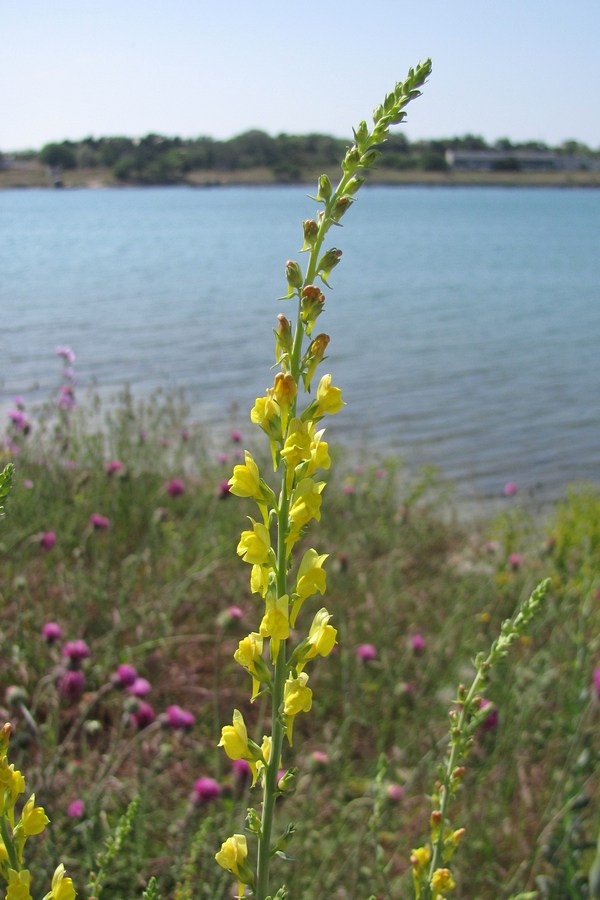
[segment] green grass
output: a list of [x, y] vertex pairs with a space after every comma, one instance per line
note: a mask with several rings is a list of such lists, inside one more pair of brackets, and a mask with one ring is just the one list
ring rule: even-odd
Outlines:
[[[457, 898], [507, 898], [537, 888], [540, 898], [586, 898], [599, 812], [598, 747], [599, 703], [591, 688], [592, 671], [600, 664], [600, 493], [590, 487], [572, 491], [543, 523], [530, 519], [512, 498], [498, 517], [467, 529], [434, 472], [408, 476], [397, 461], [358, 470], [336, 458], [324, 496], [322, 521], [311, 534], [310, 545], [329, 553], [327, 606], [338, 630], [339, 648], [313, 668], [314, 710], [296, 719], [293, 752], [283, 763], [300, 767], [297, 793], [278, 802], [278, 825], [294, 820], [298, 831], [288, 850], [297, 863], [276, 862], [276, 880], [286, 880], [292, 898], [410, 898], [410, 850], [427, 840], [431, 793], [444, 752], [449, 711], [458, 683], [470, 679], [474, 654], [489, 647], [502, 621], [545, 575], [552, 578], [551, 600], [526, 637], [493, 676], [487, 695], [498, 707], [498, 726], [478, 735], [451, 821], [468, 829], [456, 856]], [[237, 706], [256, 736], [262, 736], [267, 707], [249, 704], [250, 679], [231, 658], [239, 640], [259, 625], [261, 613], [234, 548], [252, 505], [221, 492], [241, 447], [255, 444], [249, 423], [241, 445], [226, 438], [221, 445], [187, 420], [184, 404], [163, 396], [138, 406], [125, 394], [108, 415], [76, 416], [66, 439], [57, 440], [53, 416], [36, 418], [30, 436], [17, 435], [16, 474], [1, 533], [0, 602], [2, 606], [0, 714], [16, 727], [11, 754], [53, 822], [44, 837], [30, 839], [27, 849], [36, 884], [46, 884], [56, 863], [63, 859], [83, 898], [101, 848], [134, 798], [140, 803], [120, 852], [107, 864], [103, 897], [138, 898], [153, 875], [164, 898], [230, 898], [231, 878], [214, 864], [214, 853], [229, 833], [242, 830], [246, 807], [254, 802], [217, 745], [221, 729]], [[133, 700], [109, 682], [118, 664], [131, 663], [153, 686], [147, 698], [157, 712], [157, 721], [139, 731], [129, 719]], [[92, 654], [83, 663], [85, 691], [72, 701], [59, 692], [63, 641], [84, 638]], [[174, 730], [161, 721], [170, 703], [195, 713], [191, 731]], [[218, 780], [223, 794], [209, 803], [194, 802], [194, 781], [204, 775]], [[59, 622], [64, 638], [50, 647], [40, 635], [47, 621]], [[358, 645], [374, 644], [378, 658], [365, 664], [356, 655]], [[95, 531], [88, 521], [92, 512], [107, 516], [111, 527]], [[166, 486], [172, 477], [184, 480], [185, 493], [170, 497]], [[321, 598], [312, 598], [298, 623], [305, 628]], [[83, 816], [69, 817], [67, 807], [75, 798], [85, 801]], [[57, 543], [46, 552], [39, 537], [52, 529]], [[109, 476], [104, 465], [117, 457], [125, 468]], [[423, 651], [414, 652], [410, 638], [418, 633], [426, 639]], [[230, 606], [241, 607], [242, 619], [227, 616]], [[508, 564], [511, 552], [523, 556], [519, 565]]]

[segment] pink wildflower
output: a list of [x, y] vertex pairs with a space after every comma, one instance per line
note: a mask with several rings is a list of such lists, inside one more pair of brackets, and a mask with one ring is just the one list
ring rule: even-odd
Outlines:
[[84, 673], [79, 669], [70, 669], [63, 673], [58, 685], [60, 693], [68, 699], [74, 701], [78, 699], [83, 692], [85, 681]]
[[92, 513], [90, 516], [89, 521], [95, 530], [104, 530], [110, 528], [110, 520], [106, 517], [98, 513]]
[[13, 425], [16, 431], [22, 432], [26, 434], [30, 431], [30, 424], [26, 414], [22, 409], [10, 409], [7, 414]]
[[119, 459], [114, 459], [106, 463], [105, 468], [106, 473], [109, 475], [122, 471], [124, 467], [123, 463]]
[[194, 725], [195, 719], [193, 714], [177, 705], [172, 705], [167, 707], [166, 713], [169, 726], [175, 729], [189, 729]]
[[141, 700], [136, 709], [131, 714], [131, 719], [140, 731], [154, 722], [156, 714], [152, 706], [148, 703]]
[[228, 607], [227, 612], [229, 618], [233, 620], [238, 620], [243, 618], [243, 610], [239, 606], [233, 605]]
[[236, 780], [244, 782], [251, 776], [251, 769], [247, 760], [243, 759], [237, 759], [232, 761], [232, 771]]
[[242, 434], [239, 430], [235, 429], [232, 429], [231, 434], [231, 440], [235, 443], [241, 443], [242, 439]]
[[151, 686], [149, 681], [142, 677], [136, 677], [134, 681], [127, 686], [127, 691], [134, 696], [140, 698], [145, 697], [151, 690]]
[[67, 363], [72, 363], [76, 360], [76, 356], [72, 349], [68, 346], [64, 345], [60, 345], [55, 348], [55, 353], [63, 358]]
[[111, 680], [116, 687], [125, 688], [132, 686], [138, 677], [136, 669], [127, 663], [119, 665]]
[[229, 458], [228, 454], [222, 452], [217, 455], [217, 461], [222, 464], [224, 464], [228, 462]]
[[40, 539], [40, 545], [44, 550], [49, 551], [55, 546], [57, 538], [55, 532], [50, 530], [43, 533]]
[[219, 485], [218, 494], [220, 499], [226, 499], [230, 495], [231, 489], [229, 482], [229, 480], [222, 480]]
[[518, 569], [523, 562], [523, 556], [518, 553], [511, 553], [508, 558], [508, 567], [514, 571]]
[[515, 495], [518, 491], [518, 487], [516, 483], [512, 481], [508, 481], [504, 486], [503, 491], [504, 496], [510, 497]]
[[221, 794], [221, 788], [217, 781], [209, 777], [201, 777], [194, 782], [194, 793], [197, 800], [202, 803], [206, 803], [218, 798]]
[[185, 491], [185, 486], [184, 481], [178, 478], [173, 478], [167, 483], [166, 488], [167, 494], [171, 497], [176, 497], [182, 495]]
[[34, 486], [34, 482], [30, 479], [24, 479], [22, 483], [24, 489], [31, 490]]
[[314, 764], [319, 767], [324, 767], [328, 765], [330, 761], [330, 756], [325, 752], [320, 750], [316, 750], [311, 753], [311, 758]]
[[356, 649], [356, 653], [359, 660], [366, 663], [370, 662], [377, 659], [378, 654], [374, 645], [366, 643], [364, 644], [360, 644]]
[[392, 783], [387, 786], [386, 791], [387, 797], [390, 801], [395, 802], [401, 801], [404, 795], [404, 790], [402, 786], [396, 783]]
[[83, 816], [85, 808], [84, 801], [80, 799], [76, 799], [70, 803], [67, 808], [67, 815], [72, 818], [80, 818]]
[[426, 644], [425, 639], [421, 633], [417, 633], [411, 636], [411, 645], [412, 649], [416, 654], [420, 654], [425, 650]]
[[62, 630], [59, 624], [55, 622], [46, 622], [42, 629], [42, 635], [49, 645], [58, 640], [62, 637]]
[[76, 639], [65, 643], [62, 648], [62, 655], [66, 657], [73, 663], [79, 663], [84, 659], [90, 657], [90, 649], [86, 642], [82, 639]]
[[[482, 731], [490, 731], [495, 729], [498, 725], [499, 715], [497, 709], [494, 707], [486, 718], [482, 722], [480, 726]], [[490, 705], [490, 701], [482, 697], [480, 708], [482, 709]]]

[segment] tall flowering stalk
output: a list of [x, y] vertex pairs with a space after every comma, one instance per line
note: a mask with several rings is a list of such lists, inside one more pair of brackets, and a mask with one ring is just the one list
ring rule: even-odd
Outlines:
[[[235, 709], [231, 724], [223, 727], [220, 744], [232, 760], [247, 759], [254, 782], [262, 785], [262, 811], [248, 810], [246, 830], [257, 837], [257, 866], [250, 864], [246, 834], [235, 834], [224, 842], [215, 859], [237, 879], [239, 898], [248, 890], [259, 900], [270, 898], [270, 861], [275, 854], [284, 857], [294, 826], [274, 840], [274, 810], [277, 797], [293, 788], [294, 769], [278, 779], [285, 738], [291, 746], [296, 715], [310, 711], [313, 699], [306, 667], [318, 656], [326, 657], [334, 648], [337, 633], [324, 606], [316, 612], [304, 636], [296, 640], [292, 634], [305, 601], [326, 590], [325, 555], [310, 547], [298, 561], [294, 549], [309, 522], [320, 519], [324, 483], [317, 474], [331, 465], [321, 420], [342, 410], [342, 391], [332, 383], [331, 374], [322, 375], [312, 395], [313, 382], [330, 340], [326, 333], [312, 334], [326, 299], [320, 285], [328, 287], [331, 272], [339, 263], [343, 252], [335, 247], [322, 249], [331, 225], [338, 225], [364, 182], [363, 171], [372, 167], [379, 155], [375, 147], [386, 140], [391, 126], [405, 119], [405, 106], [416, 97], [431, 70], [430, 59], [410, 71], [374, 112], [372, 130], [363, 120], [354, 132], [355, 141], [342, 160], [342, 176], [335, 190], [327, 175], [320, 176], [316, 201], [322, 206], [316, 218], [303, 222], [304, 250], [309, 257], [303, 272], [299, 262], [289, 260], [286, 265], [287, 299], [297, 304], [294, 325], [282, 313], [275, 331], [275, 354], [279, 370], [265, 396], [257, 398], [250, 417], [268, 437], [274, 472], [279, 482], [278, 493], [268, 484], [248, 450], [243, 464], [235, 466], [229, 485], [232, 493], [255, 501], [259, 512], [241, 536], [236, 553], [251, 566], [250, 589], [263, 599], [260, 626], [241, 641], [234, 658], [252, 678], [251, 700], [268, 693], [271, 699], [271, 734], [263, 736], [260, 744], [250, 739], [242, 713]], [[286, 897], [285, 887], [280, 887], [274, 898]]]

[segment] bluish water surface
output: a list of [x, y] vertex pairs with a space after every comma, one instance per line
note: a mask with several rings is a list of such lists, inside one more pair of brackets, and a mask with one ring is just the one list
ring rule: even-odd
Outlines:
[[[344, 253], [317, 328], [332, 335], [326, 368], [342, 388], [348, 405], [329, 425], [330, 438], [383, 455], [395, 452], [411, 463], [436, 463], [464, 494], [493, 495], [509, 480], [556, 497], [568, 482], [582, 478], [600, 481], [600, 192], [579, 189], [411, 188], [364, 188], [355, 206], [329, 237]], [[96, 381], [103, 391], [130, 384], [136, 393], [148, 392], [157, 386], [184, 387], [197, 416], [211, 424], [228, 420], [231, 403], [238, 403], [242, 423], [254, 399], [272, 382], [274, 317], [287, 306], [274, 300], [285, 292], [284, 261], [298, 256], [302, 220], [316, 214], [304, 188], [44, 190], [0, 192], [0, 300], [3, 346], [0, 380], [4, 407], [17, 392], [30, 402], [46, 398], [56, 386], [59, 372], [54, 346], [67, 343], [76, 350], [79, 387]]]

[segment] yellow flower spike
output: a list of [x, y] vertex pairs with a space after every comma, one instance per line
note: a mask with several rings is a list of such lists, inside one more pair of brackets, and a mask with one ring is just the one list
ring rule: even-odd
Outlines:
[[233, 760], [247, 758], [251, 755], [248, 740], [247, 731], [243, 717], [240, 711], [235, 709], [233, 713], [232, 725], [223, 726], [221, 739], [218, 745], [223, 747], [228, 757]]
[[42, 807], [35, 807], [35, 794], [32, 794], [24, 806], [21, 815], [21, 821], [23, 825], [23, 829], [26, 836], [30, 836], [40, 834], [45, 828], [50, 821]]
[[284, 689], [284, 713], [286, 717], [286, 732], [289, 744], [292, 746], [292, 736], [294, 717], [301, 712], [308, 712], [312, 706], [312, 690], [307, 687], [308, 675], [304, 672], [300, 672], [296, 678], [290, 675], [285, 684]]
[[28, 870], [24, 869], [18, 872], [13, 869], [9, 869], [8, 878], [8, 882], [5, 900], [32, 900], [30, 892], [30, 874]]
[[246, 562], [257, 565], [262, 565], [266, 563], [271, 553], [270, 535], [269, 531], [265, 525], [250, 519], [253, 526], [252, 530], [243, 531], [237, 549], [238, 555]]
[[263, 646], [263, 639], [259, 633], [251, 632], [248, 636], [239, 642], [238, 649], [234, 654], [234, 659], [251, 674], [253, 687], [251, 699], [253, 700], [260, 689], [260, 679], [258, 676], [257, 665], [258, 661], [263, 662], [262, 658]]
[[449, 869], [445, 868], [439, 868], [433, 874], [431, 880], [431, 886], [433, 893], [433, 900], [443, 900], [443, 893], [450, 891], [456, 888], [456, 884]]
[[294, 601], [292, 607], [290, 618], [291, 624], [294, 628], [298, 614], [305, 599], [317, 592], [324, 595], [326, 588], [326, 573], [322, 567], [324, 562], [328, 558], [328, 554], [319, 554], [313, 549], [308, 549], [303, 557], [298, 570]]
[[5, 814], [7, 817], [11, 826], [14, 827], [14, 809], [15, 803], [20, 794], [24, 792], [25, 788], [25, 781], [21, 772], [15, 769], [14, 764], [8, 764], [8, 760], [5, 755], [0, 761], [0, 815]]
[[318, 407], [316, 415], [321, 416], [325, 414], [334, 414], [341, 410], [344, 404], [342, 398], [342, 393], [340, 389], [331, 385], [332, 375], [326, 374], [321, 379], [318, 386], [316, 398]]
[[429, 863], [431, 859], [431, 847], [427, 845], [412, 850], [410, 858], [410, 861], [414, 871], [419, 875]]
[[232, 477], [228, 481], [230, 487], [231, 493], [241, 497], [248, 497], [259, 500], [261, 499], [260, 473], [257, 465], [250, 453], [245, 450], [245, 463], [234, 466]]
[[74, 900], [76, 893], [73, 886], [73, 880], [69, 877], [65, 877], [65, 869], [62, 863], [55, 869], [52, 880], [52, 888], [50, 892], [44, 896], [43, 900]]
[[280, 642], [287, 639], [290, 633], [289, 612], [289, 596], [285, 594], [275, 600], [267, 600], [267, 606], [265, 614], [261, 622], [259, 631], [262, 637], [269, 637], [271, 642], [271, 658], [273, 663], [277, 657], [279, 652]]
[[244, 888], [246, 884], [251, 884], [253, 880], [252, 875], [246, 863], [248, 852], [246, 837], [242, 834], [235, 834], [223, 842], [220, 850], [215, 856], [215, 860], [220, 866], [234, 875], [238, 882], [238, 898], [243, 898], [244, 894]]

